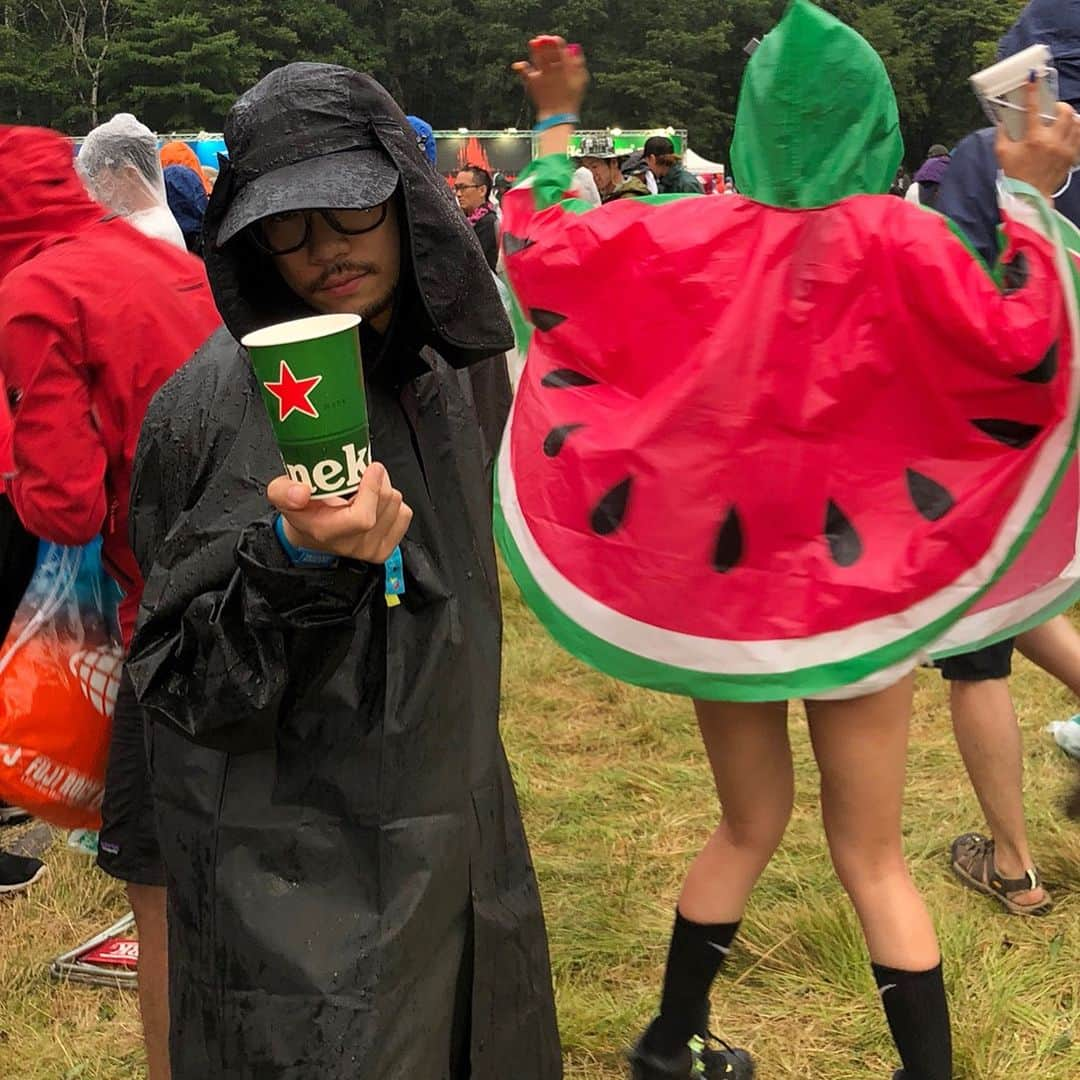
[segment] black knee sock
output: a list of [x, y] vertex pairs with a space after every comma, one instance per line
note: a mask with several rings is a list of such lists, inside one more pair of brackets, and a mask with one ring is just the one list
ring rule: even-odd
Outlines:
[[872, 968], [892, 1035], [903, 1064], [905, 1080], [952, 1080], [952, 1056], [950, 1022], [940, 962], [934, 969], [921, 972], [904, 971], [873, 964]]
[[705, 925], [688, 921], [677, 910], [670, 944], [659, 1015], [646, 1034], [645, 1047], [649, 1052], [664, 1057], [672, 1057], [679, 1053], [693, 1035], [704, 1034], [708, 1024], [709, 992], [712, 983], [730, 948], [740, 923]]

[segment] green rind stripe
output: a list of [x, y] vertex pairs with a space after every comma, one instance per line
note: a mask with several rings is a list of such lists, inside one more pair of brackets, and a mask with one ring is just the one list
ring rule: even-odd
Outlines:
[[[563, 647], [587, 663], [620, 680], [666, 692], [707, 699], [753, 702], [809, 697], [855, 683], [914, 656], [947, 631], [990, 590], [1016, 560], [1047, 511], [1068, 468], [1072, 454], [1072, 445], [1034, 514], [1015, 541], [997, 572], [981, 590], [934, 622], [890, 644], [843, 661], [793, 671], [753, 675], [738, 675], [709, 673], [663, 664], [620, 648], [591, 634], [555, 605], [537, 583], [514, 542], [506, 523], [496, 482], [495, 489], [495, 532], [502, 554], [527, 603], [546, 628]], [[1015, 635], [1011, 627], [987, 641], [995, 641]], [[1080, 423], [1074, 422], [1072, 441], [1074, 447]]]
[[[933, 659], [942, 659], [979, 650], [1026, 632], [1044, 623], [1053, 617], [1066, 611], [1080, 600], [1080, 580], [1070, 590], [1022, 622], [972, 644], [939, 652], [931, 650]], [[1055, 217], [1060, 236], [1067, 250], [1080, 256], [1080, 231], [1074, 223], [1059, 213]], [[1076, 293], [1080, 298], [1080, 273], [1074, 260], [1069, 259], [1070, 268]], [[1013, 182], [1011, 186], [1016, 193], [1040, 196], [1032, 188]], [[1072, 435], [1074, 444], [1080, 439], [1080, 417]], [[1002, 228], [1001, 233], [1004, 243], [1005, 232]]]
[[974, 643], [951, 649], [939, 651], [931, 649], [930, 654], [932, 659], [939, 660], [959, 655], [963, 655], [983, 649], [1007, 639], [1015, 637], [1043, 624], [1051, 618], [1066, 611], [1080, 600], [1080, 581], [1077, 581], [1069, 591], [1023, 621], [1010, 627], [1006, 630], [989, 636]]
[[506, 287], [507, 309], [515, 339], [515, 343], [518, 351], [522, 357], [526, 357], [531, 343], [534, 327], [525, 316], [517, 297], [508, 279], [504, 279], [503, 283]]
[[[599, 209], [588, 202], [574, 198], [567, 199], [562, 196], [571, 188], [575, 167], [572, 160], [562, 154], [551, 154], [533, 160], [522, 173], [515, 187], [530, 185], [535, 211], [540, 212], [557, 205], [569, 213], [580, 214]], [[677, 199], [702, 197], [693, 193], [672, 193], [638, 197], [635, 201], [652, 205], [660, 205]]]
[[[527, 603], [554, 638], [567, 650], [592, 666], [620, 680], [662, 691], [707, 699], [755, 702], [814, 696], [853, 684], [918, 654], [964, 616], [999, 581], [1018, 558], [1046, 514], [1069, 467], [1080, 432], [1080, 408], [1073, 416], [1073, 426], [1067, 449], [1035, 511], [1015, 539], [997, 571], [979, 591], [935, 621], [888, 645], [843, 661], [791, 671], [756, 675], [738, 675], [704, 672], [667, 665], [625, 650], [590, 633], [554, 604], [538, 584], [513, 539], [503, 514], [496, 469], [495, 498], [495, 535], [508, 566]], [[1040, 200], [1038, 210], [1053, 237], [1056, 223]], [[1018, 630], [1012, 626], [985, 640], [989, 643], [1013, 636]], [[1080, 298], [1080, 275], [1070, 259], [1074, 288]], [[1049, 617], [1068, 606], [1064, 598], [1050, 606]], [[1073, 241], [1080, 244], [1080, 235], [1074, 232]], [[1080, 344], [1073, 340], [1074, 354]]]
[[[701, 698], [750, 702], [813, 696], [855, 683], [917, 654], [948, 630], [996, 584], [1016, 560], [1045, 515], [1071, 462], [1071, 446], [1034, 514], [1015, 541], [997, 572], [979, 592], [934, 622], [886, 646], [843, 661], [799, 670], [758, 675], [730, 675], [702, 672], [660, 663], [620, 648], [591, 634], [556, 606], [540, 588], [516, 546], [506, 524], [496, 483], [495, 520], [496, 537], [508, 566], [528, 605], [555, 639], [569, 651], [591, 665], [620, 680], [658, 690]], [[1072, 601], [1064, 598], [1039, 615], [1043, 620], [1066, 609]], [[1011, 626], [985, 640], [987, 645], [1013, 636], [1022, 630]], [[1071, 441], [1074, 447], [1080, 424], [1075, 422]], [[1023, 630], [1038, 624], [1038, 618], [1024, 624]], [[956, 651], [972, 651], [974, 645]]]
[[[943, 217], [953, 235], [960, 241], [971, 256], [991, 279], [1000, 287], [1000, 281], [993, 270], [988, 266], [982, 255], [976, 248], [968, 236], [958, 224], [950, 218], [939, 215]], [[931, 210], [930, 212], [937, 214], [937, 211]]]

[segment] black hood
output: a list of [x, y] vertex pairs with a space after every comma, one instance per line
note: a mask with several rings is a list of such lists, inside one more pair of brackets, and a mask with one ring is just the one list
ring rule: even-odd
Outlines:
[[[295, 163], [374, 146], [383, 152], [400, 174], [397, 196], [403, 215], [402, 303], [398, 305], [398, 324], [406, 306], [430, 324], [421, 333], [453, 366], [461, 367], [507, 350], [513, 343], [512, 333], [481, 247], [443, 178], [431, 169], [405, 116], [386, 90], [372, 77], [339, 66], [296, 62], [269, 74], [235, 103], [226, 122], [225, 139], [230, 158], [221, 157], [219, 174], [207, 210], [204, 229], [207, 270], [217, 305], [230, 332], [237, 340], [254, 329], [313, 313], [284, 283], [270, 259], [257, 252], [243, 232], [219, 248], [215, 240], [231, 204], [255, 177], [281, 172], [287, 184]], [[255, 148], [248, 128], [255, 123], [266, 133]], [[261, 122], [269, 112], [277, 119], [271, 126]]]

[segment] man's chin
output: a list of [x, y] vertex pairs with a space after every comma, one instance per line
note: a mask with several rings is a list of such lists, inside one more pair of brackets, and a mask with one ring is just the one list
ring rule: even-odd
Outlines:
[[352, 296], [338, 297], [319, 292], [312, 295], [310, 301], [311, 306], [322, 314], [355, 314], [367, 321], [371, 321], [392, 308], [394, 295], [392, 290], [374, 299], [361, 293]]

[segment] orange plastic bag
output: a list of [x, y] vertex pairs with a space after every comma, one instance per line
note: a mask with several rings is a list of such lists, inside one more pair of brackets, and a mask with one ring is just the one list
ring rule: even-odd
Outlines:
[[123, 656], [117, 624], [118, 589], [102, 568], [99, 541], [78, 549], [42, 542], [35, 571], [0, 651], [0, 799], [25, 808], [41, 819], [66, 828], [98, 828], [112, 719]]

